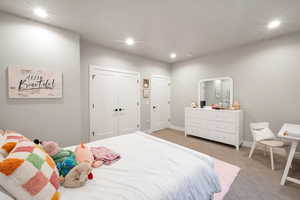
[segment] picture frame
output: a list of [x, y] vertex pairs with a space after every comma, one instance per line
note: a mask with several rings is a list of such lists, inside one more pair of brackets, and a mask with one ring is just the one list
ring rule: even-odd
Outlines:
[[62, 98], [63, 94], [62, 89], [63, 82], [62, 77], [62, 72], [58, 72], [50, 71], [42, 69], [29, 67], [8, 67], [8, 97], [13, 99], [40, 98]]

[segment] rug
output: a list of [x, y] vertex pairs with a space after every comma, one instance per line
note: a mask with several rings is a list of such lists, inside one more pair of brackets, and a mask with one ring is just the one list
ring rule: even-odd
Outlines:
[[240, 168], [236, 166], [225, 162], [217, 159], [215, 159], [215, 169], [217, 174], [218, 174], [221, 186], [222, 191], [220, 193], [216, 193], [214, 196], [214, 200], [222, 200], [225, 196], [229, 190], [231, 186], [238, 174], [240, 170]]

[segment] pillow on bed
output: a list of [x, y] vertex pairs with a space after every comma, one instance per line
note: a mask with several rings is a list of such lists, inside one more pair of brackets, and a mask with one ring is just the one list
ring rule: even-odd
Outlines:
[[12, 151], [18, 142], [25, 141], [31, 141], [24, 136], [18, 133], [8, 133], [4, 135], [4, 139], [3, 137], [1, 144], [0, 142], [0, 154], [1, 154], [5, 157]]
[[58, 171], [54, 162], [50, 156], [39, 146], [30, 141], [20, 141], [4, 160], [0, 161], [0, 182], [2, 187], [14, 197], [19, 200], [57, 200], [61, 197], [58, 191], [60, 185], [59, 184], [59, 180]]

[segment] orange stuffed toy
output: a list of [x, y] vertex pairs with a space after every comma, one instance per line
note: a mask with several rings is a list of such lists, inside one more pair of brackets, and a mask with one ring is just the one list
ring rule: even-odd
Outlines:
[[75, 150], [76, 159], [78, 163], [86, 162], [90, 163], [93, 168], [97, 168], [101, 166], [104, 163], [101, 161], [96, 161], [95, 162], [94, 157], [91, 151], [88, 147], [83, 144], [78, 145]]

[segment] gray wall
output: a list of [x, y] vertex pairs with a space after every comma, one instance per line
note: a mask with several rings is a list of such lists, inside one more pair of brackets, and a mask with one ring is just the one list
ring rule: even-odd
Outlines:
[[[141, 79], [145, 78], [149, 78], [153, 75], [160, 75], [171, 76], [171, 72], [170, 65], [162, 62], [156, 61], [138, 56], [127, 54], [126, 53], [108, 49], [98, 45], [93, 44], [87, 41], [80, 41], [81, 65], [81, 95], [82, 117], [82, 127], [83, 139], [85, 142], [88, 138], [89, 128], [89, 119], [88, 88], [88, 77], [89, 65], [96, 65], [102, 67], [106, 67], [125, 70], [140, 72], [141, 76]], [[148, 130], [150, 127], [150, 104], [147, 104], [145, 100], [141, 96], [141, 130]]]
[[227, 76], [232, 77], [234, 81], [234, 99], [240, 101], [242, 108], [245, 112], [245, 139], [250, 141], [252, 138], [248, 126], [249, 122], [262, 121], [269, 121], [274, 132], [277, 132], [284, 122], [300, 123], [300, 88], [300, 33], [296, 33], [273, 39], [273, 40], [264, 41], [238, 48], [187, 61], [174, 64], [172, 68], [172, 86], [171, 113], [172, 124], [178, 126], [184, 127], [184, 107], [189, 106], [192, 101], [197, 101], [197, 84], [200, 79]]
[[[0, 128], [16, 129], [31, 138], [39, 138], [43, 140], [51, 140], [58, 141], [62, 146], [79, 143], [81, 138], [80, 125], [80, 62], [79, 35], [63, 30], [6, 14], [0, 12]], [[12, 100], [7, 98], [7, 66], [28, 66], [63, 72], [63, 98], [50, 100], [45, 99], [35, 100]]]

